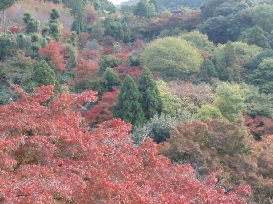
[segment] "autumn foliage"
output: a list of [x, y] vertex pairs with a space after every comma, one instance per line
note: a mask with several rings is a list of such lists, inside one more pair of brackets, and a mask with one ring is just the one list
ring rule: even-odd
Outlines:
[[118, 89], [116, 89], [112, 92], [108, 92], [103, 95], [100, 101], [97, 102], [97, 104], [93, 105], [90, 110], [86, 111], [84, 114], [86, 121], [87, 122], [91, 124], [98, 124], [108, 120], [113, 119], [113, 115], [112, 110], [114, 106], [116, 103], [120, 90]]
[[67, 56], [66, 47], [64, 46], [59, 42], [55, 41], [51, 41], [45, 48], [41, 48], [39, 51], [39, 54], [44, 57], [45, 57], [49, 64], [52, 68], [56, 68], [62, 71], [66, 70], [67, 59], [66, 58]]
[[203, 178], [202, 182], [196, 178], [193, 168], [188, 165], [171, 164], [168, 159], [158, 154], [155, 143], [148, 139], [142, 146], [135, 146], [130, 138], [131, 125], [117, 119], [102, 123], [95, 130], [90, 130], [83, 124], [80, 114], [72, 110], [84, 103], [96, 100], [95, 93], [91, 91], [78, 95], [66, 93], [60, 94], [54, 98], [48, 106], [41, 105], [41, 102], [48, 100], [53, 92], [53, 86], [44, 86], [36, 89], [35, 93], [31, 95], [24, 93], [20, 88], [15, 90], [23, 96], [19, 100], [8, 105], [0, 106], [0, 129], [1, 133], [0, 140], [0, 165], [1, 169], [0, 180], [0, 200], [4, 203], [186, 203], [247, 203], [244, 199], [240, 197], [241, 193], [250, 194], [249, 186], [244, 186], [236, 191], [226, 194], [222, 187], [216, 185], [219, 172], [213, 173]]

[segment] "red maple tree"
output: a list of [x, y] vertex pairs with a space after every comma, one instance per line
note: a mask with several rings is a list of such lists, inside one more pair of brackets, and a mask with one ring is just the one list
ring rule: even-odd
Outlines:
[[46, 59], [49, 63], [49, 64], [52, 68], [56, 68], [62, 71], [66, 70], [67, 58], [66, 60], [67, 56], [66, 47], [64, 46], [59, 42], [55, 41], [51, 41], [50, 43], [46, 45], [46, 47], [40, 49], [39, 52], [40, 55], [46, 58]]
[[[22, 95], [21, 99], [8, 105], [0, 106], [0, 166], [1, 170], [0, 179], [0, 200], [4, 203], [176, 203], [247, 203], [235, 192], [226, 194], [223, 188], [215, 186], [217, 173], [209, 175], [202, 183], [196, 178], [193, 168], [189, 165], [170, 164], [168, 159], [158, 154], [156, 144], [149, 139], [141, 146], [135, 146], [130, 137], [131, 125], [124, 122], [119, 119], [110, 120], [101, 124], [94, 130], [89, 130], [83, 123], [80, 114], [72, 110], [85, 102], [97, 100], [92, 91], [86, 92], [80, 95], [65, 93], [57, 95], [49, 105], [45, 106], [40, 103], [47, 100], [53, 93], [53, 86], [44, 86], [36, 89], [35, 93], [30, 95], [17, 88], [17, 92]], [[249, 193], [250, 189], [246, 186], [239, 192]]]

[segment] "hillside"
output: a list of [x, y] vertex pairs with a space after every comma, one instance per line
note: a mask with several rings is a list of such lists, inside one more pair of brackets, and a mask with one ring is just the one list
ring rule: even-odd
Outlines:
[[273, 50], [273, 5], [269, 2], [244, 0], [170, 1], [130, 1], [116, 7], [108, 1], [87, 0], [37, 1], [33, 0], [17, 1], [10, 0], [0, 3], [4, 15], [1, 20], [0, 45], [0, 203], [197, 203], [243, 203], [273, 203], [273, 189]]

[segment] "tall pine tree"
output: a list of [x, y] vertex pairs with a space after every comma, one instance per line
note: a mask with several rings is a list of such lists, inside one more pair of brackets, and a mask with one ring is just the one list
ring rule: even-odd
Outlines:
[[118, 97], [118, 100], [113, 110], [113, 113], [115, 117], [120, 118], [126, 122], [130, 122], [135, 126], [140, 126], [144, 124], [145, 120], [144, 112], [143, 111], [141, 105], [142, 96], [137, 87], [134, 81], [130, 75], [127, 75], [125, 79], [121, 88], [121, 91]]
[[142, 73], [139, 79], [139, 88], [138, 86], [139, 91], [142, 95], [142, 108], [144, 112], [146, 120], [147, 119], [148, 120], [154, 116], [154, 115], [162, 113], [161, 112], [163, 107], [162, 102], [162, 100], [160, 96], [159, 90], [156, 83], [150, 70], [146, 67], [147, 68], [144, 68]]

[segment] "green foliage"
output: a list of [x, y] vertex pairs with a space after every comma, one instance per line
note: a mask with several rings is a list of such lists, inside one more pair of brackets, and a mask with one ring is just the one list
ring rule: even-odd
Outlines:
[[140, 0], [135, 6], [133, 10], [135, 16], [143, 17], [145, 18], [149, 18], [154, 17], [156, 13], [156, 9], [155, 4], [151, 3], [146, 0]]
[[130, 41], [131, 39], [131, 31], [127, 24], [123, 23], [123, 24], [119, 22], [114, 20], [111, 18], [106, 18], [104, 22], [104, 28], [105, 26], [104, 35], [106, 36], [110, 36], [114, 37], [117, 41], [121, 41], [120, 40], [126, 43]]
[[240, 82], [240, 72], [238, 64], [242, 64], [246, 62], [252, 58], [254, 56], [260, 53], [263, 49], [254, 45], [248, 45], [247, 43], [237, 42], [230, 42], [224, 45], [219, 45], [215, 50], [215, 54], [208, 60], [206, 60], [205, 64], [204, 64], [208, 72], [208, 75], [212, 77], [216, 77], [220, 79], [220, 80], [229, 81], [233, 81]]
[[170, 137], [170, 133], [173, 128], [180, 122], [183, 122], [187, 120], [190, 121], [194, 120], [193, 116], [186, 112], [181, 111], [176, 117], [173, 117], [163, 113], [160, 115], [156, 115], [141, 127], [138, 127], [134, 129], [132, 138], [133, 138], [135, 144], [141, 145], [145, 140], [148, 137], [153, 138], [154, 142], [159, 143], [167, 141]]
[[16, 54], [17, 50], [17, 43], [12, 35], [4, 35], [0, 36], [0, 61], [3, 61], [9, 57], [10, 57]]
[[223, 117], [230, 121], [234, 121], [239, 119], [242, 118], [242, 113], [246, 110], [246, 106], [244, 102], [246, 98], [247, 98], [249, 94], [249, 90], [247, 88], [243, 88], [239, 85], [236, 84], [234, 85], [227, 83], [224, 82], [217, 86], [216, 91], [216, 95], [215, 99], [214, 104], [220, 111]]
[[199, 32], [200, 31], [194, 31], [192, 32], [186, 33], [181, 35], [181, 39], [182, 38], [189, 42], [192, 42], [195, 47], [199, 49], [204, 51], [211, 52], [215, 49], [214, 43], [208, 40], [208, 36]]
[[200, 109], [199, 109], [195, 115], [196, 118], [202, 120], [200, 121], [205, 121], [205, 120], [210, 118], [213, 119], [222, 119], [224, 118], [219, 109], [216, 107], [210, 104], [204, 104], [206, 105], [202, 105]]
[[146, 48], [142, 54], [142, 63], [148, 67], [153, 71], [157, 71], [162, 77], [167, 78], [187, 78], [189, 75], [194, 74], [199, 72], [199, 69], [203, 61], [203, 59], [198, 49], [192, 46], [185, 40], [178, 37], [167, 37], [165, 38], [161, 38], [154, 41], [149, 44]]
[[273, 5], [265, 4], [259, 4], [261, 5], [257, 5], [251, 8], [251, 12], [253, 17], [253, 21], [255, 24], [256, 25], [262, 28], [262, 30], [268, 33], [270, 33], [273, 29]]
[[40, 23], [39, 21], [34, 19], [31, 15], [30, 13], [25, 13], [23, 19], [23, 20], [26, 25], [26, 30], [27, 28], [26, 32], [29, 33], [38, 33], [40, 28]]
[[138, 57], [134, 57], [131, 53], [128, 58], [130, 65], [131, 66], [139, 66], [140, 64], [140, 58]]
[[268, 94], [269, 93], [273, 93], [273, 84], [272, 80], [273, 74], [273, 58], [264, 58], [260, 64], [259, 63], [258, 69], [257, 69], [252, 73], [247, 76], [248, 83], [255, 85], [259, 87], [260, 92]]
[[263, 59], [268, 58], [273, 58], [273, 50], [269, 49], [271, 50], [266, 50], [259, 53], [255, 56], [251, 58], [250, 62], [246, 65], [245, 65], [248, 69], [250, 73], [254, 71], [254, 70], [258, 68], [259, 64], [261, 63]]
[[53, 8], [50, 13], [50, 19], [54, 21], [55, 21], [61, 16], [59, 10], [55, 8]]
[[121, 64], [122, 64], [122, 59], [120, 58], [115, 58], [114, 56], [108, 55], [102, 55], [102, 56], [98, 64], [99, 64], [99, 73], [100, 75], [103, 74], [107, 67], [108, 68], [112, 68], [117, 66]]
[[248, 29], [241, 34], [239, 38], [240, 41], [245, 42], [251, 45], [256, 45], [263, 48], [270, 48], [269, 44], [264, 32], [260, 27], [256, 25], [256, 26], [253, 27]]
[[118, 100], [113, 110], [113, 113], [115, 117], [120, 118], [126, 122], [130, 122], [136, 127], [143, 125], [145, 121], [145, 116], [141, 106], [142, 95], [141, 94], [138, 90], [136, 85], [134, 81], [130, 75], [127, 75], [125, 79], [121, 88], [121, 91], [118, 97]]
[[35, 68], [33, 76], [33, 78], [35, 82], [36, 86], [49, 85], [54, 84], [55, 86], [54, 92], [59, 93], [60, 91], [60, 86], [57, 80], [54, 72], [51, 68], [46, 62], [47, 61], [42, 60]]
[[216, 16], [218, 17], [214, 17], [210, 18], [207, 20], [202, 24], [198, 26], [198, 30], [199, 29], [201, 33], [206, 34], [208, 35], [208, 39], [216, 44], [221, 43], [221, 44], [225, 43], [229, 40], [229, 36], [227, 31], [228, 29], [228, 25], [227, 18], [223, 16]]
[[121, 83], [116, 73], [110, 68], [106, 68], [106, 70], [103, 76], [102, 82], [103, 84], [103, 88], [104, 92], [112, 92], [113, 90], [113, 86], [115, 86], [116, 87], [121, 85]]
[[145, 117], [148, 120], [157, 114], [161, 114], [163, 108], [163, 104], [162, 100], [160, 96], [160, 93], [152, 74], [149, 69], [146, 66], [143, 70], [138, 82], [138, 89], [139, 91], [142, 95], [142, 110], [144, 111]]
[[244, 103], [245, 103], [247, 107], [247, 114], [254, 118], [258, 115], [260, 115], [273, 119], [273, 94], [269, 94], [259, 93], [258, 88], [259, 87], [252, 86], [248, 88], [251, 90], [250, 95], [251, 96], [247, 97]]
[[159, 89], [160, 95], [163, 102], [163, 112], [167, 115], [169, 115], [173, 117], [177, 116], [178, 113], [182, 106], [182, 100], [174, 94], [172, 94], [170, 90], [168, 88], [166, 84], [163, 80], [157, 80], [156, 83]]

